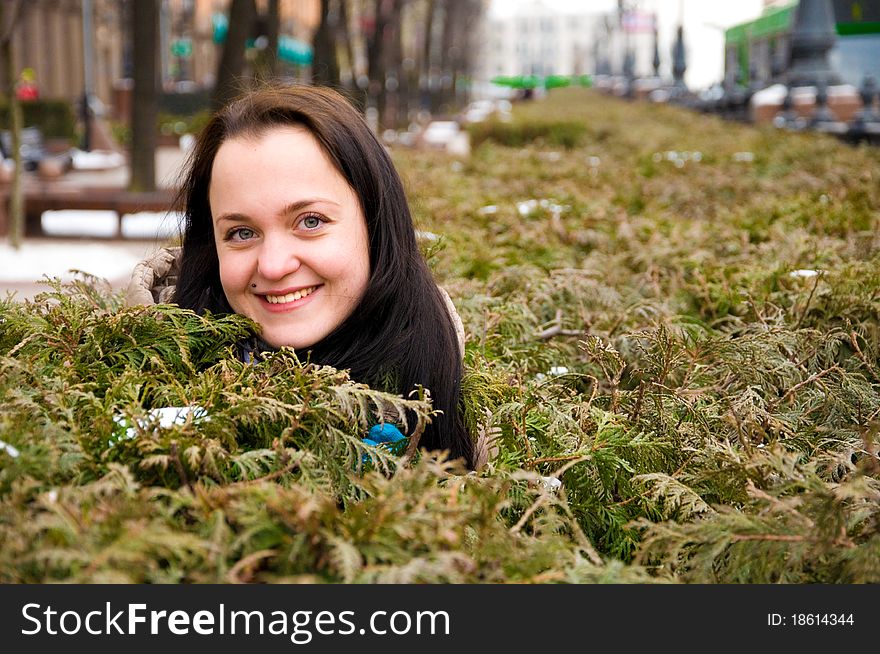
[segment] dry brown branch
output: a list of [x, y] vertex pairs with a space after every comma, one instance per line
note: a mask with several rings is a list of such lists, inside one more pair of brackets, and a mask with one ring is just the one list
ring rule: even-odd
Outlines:
[[821, 274], [815, 276], [814, 284], [811, 290], [806, 303], [797, 323], [794, 329], [799, 329], [808, 312], [809, 308], [820, 279], [821, 279]]
[[782, 397], [775, 401], [768, 403], [767, 409], [768, 413], [774, 411], [777, 407], [783, 403], [793, 394], [805, 386], [810, 384], [832, 372], [841, 370], [839, 366], [836, 364], [829, 368], [817, 373], [797, 384], [787, 391]]
[[811, 528], [815, 527], [814, 522], [791, 506], [757, 488], [751, 480], [748, 480], [746, 489], [748, 494], [753, 497], [764, 500], [779, 510], [792, 514]]
[[859, 358], [873, 375], [876, 379], [880, 376], [872, 363], [867, 358], [858, 344], [858, 337], [855, 331], [852, 331], [849, 335], [851, 343], [856, 353]]
[[194, 492], [193, 487], [188, 477], [179, 456], [177, 441], [172, 441], [170, 447], [170, 456], [175, 465], [175, 468], [182, 482], [188, 487], [191, 492]]
[[538, 340], [546, 340], [558, 335], [567, 336], [581, 336], [584, 332], [580, 330], [562, 329], [561, 325], [562, 317], [562, 309], [557, 309], [555, 318], [549, 327], [537, 333], [534, 337]]
[[510, 528], [509, 533], [514, 534], [518, 533], [528, 521], [533, 514], [546, 502], [546, 495], [542, 495], [535, 500], [535, 501], [524, 513], [518, 522], [514, 526]]
[[252, 578], [254, 569], [260, 560], [274, 556], [277, 552], [273, 549], [267, 549], [254, 552], [238, 561], [227, 573], [227, 578], [230, 583], [248, 583]]
[[293, 463], [280, 470], [277, 470], [260, 477], [248, 480], [244, 480], [225, 485], [228, 488], [239, 488], [251, 486], [262, 482], [271, 481], [290, 473], [297, 469], [300, 465], [297, 463]]

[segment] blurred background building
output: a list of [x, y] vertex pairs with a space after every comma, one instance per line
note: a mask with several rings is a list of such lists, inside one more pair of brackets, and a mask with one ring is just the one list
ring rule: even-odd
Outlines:
[[[279, 41], [275, 78], [335, 85], [346, 89], [373, 118], [372, 106], [386, 126], [399, 127], [426, 113], [451, 116], [471, 99], [510, 94], [490, 81], [501, 76], [591, 76], [671, 82], [697, 91], [727, 81], [751, 88], [769, 84], [786, 64], [788, 33], [797, 2], [790, 0], [739, 0], [735, 2], [707, 2], [700, 0], [252, 0], [258, 20], [251, 26], [245, 74], [256, 78], [253, 62], [265, 31], [265, 17], [277, 8]], [[128, 121], [135, 54], [132, 50], [130, 17], [135, 0], [29, 0], [20, 3], [22, 14], [11, 41], [18, 70], [31, 69], [41, 98], [61, 99], [77, 106], [84, 95], [86, 64], [90, 64], [94, 110], [121, 124]], [[191, 115], [204, 107], [215, 84], [234, 0], [158, 0], [159, 20], [157, 89], [161, 93], [160, 112]], [[869, 74], [880, 76], [880, 0], [832, 0], [840, 34], [829, 58], [845, 80], [856, 86]], [[0, 70], [0, 83], [7, 89], [6, 70]]]
[[[133, 59], [128, 15], [135, 0], [90, 0], [93, 39], [89, 44], [83, 41], [84, 0], [29, 0], [22, 4], [22, 14], [13, 36], [12, 44], [19, 67], [33, 69], [42, 97], [62, 99], [78, 103], [83, 93], [86, 56], [94, 68], [92, 93], [101, 104], [111, 107], [119, 103], [118, 91], [126, 89], [126, 81], [132, 77]], [[210, 88], [214, 84], [220, 50], [218, 46], [225, 34], [225, 22], [231, 0], [163, 0], [160, 4], [160, 85], [163, 90], [189, 90]], [[320, 0], [279, 0], [281, 34], [304, 43], [310, 42], [320, 16]], [[257, 11], [264, 11], [268, 0], [257, 0]], [[0, 70], [0, 83], [7, 86]]]

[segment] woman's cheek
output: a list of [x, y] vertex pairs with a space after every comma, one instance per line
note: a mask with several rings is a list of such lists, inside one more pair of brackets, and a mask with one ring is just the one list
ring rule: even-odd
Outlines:
[[237, 310], [238, 299], [246, 292], [248, 283], [251, 275], [248, 269], [248, 263], [246, 257], [240, 256], [244, 253], [225, 252], [219, 256], [220, 281], [228, 300]]

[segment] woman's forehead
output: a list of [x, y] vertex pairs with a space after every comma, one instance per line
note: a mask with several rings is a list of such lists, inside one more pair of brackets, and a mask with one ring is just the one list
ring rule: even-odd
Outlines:
[[310, 132], [301, 128], [282, 127], [264, 132], [261, 137], [240, 137], [229, 139], [220, 147], [214, 160], [210, 185], [208, 191], [212, 214], [246, 213], [259, 207], [280, 207], [298, 203], [307, 198], [324, 197], [341, 204], [353, 202], [360, 204], [358, 195]]

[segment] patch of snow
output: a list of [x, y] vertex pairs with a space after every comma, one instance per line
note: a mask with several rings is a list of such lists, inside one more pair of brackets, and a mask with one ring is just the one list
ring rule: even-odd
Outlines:
[[131, 214], [122, 215], [121, 231], [123, 238], [151, 239], [165, 239], [180, 235], [185, 214], [178, 212], [139, 212]]
[[89, 236], [109, 238], [116, 236], [119, 222], [117, 212], [110, 210], [50, 210], [44, 212], [41, 217], [41, 226], [44, 234], [48, 236]]
[[551, 492], [555, 492], [559, 490], [562, 486], [562, 482], [557, 478], [553, 476], [541, 476], [540, 479], [542, 484], [547, 491]]
[[72, 152], [72, 165], [75, 170], [105, 170], [119, 167], [125, 165], [125, 156], [118, 152], [107, 150], [101, 150], [85, 151], [74, 149]]
[[[150, 410], [145, 418], [137, 421], [139, 427], [144, 430], [151, 428], [158, 429], [169, 429], [176, 425], [185, 425], [190, 418], [193, 423], [205, 422], [211, 419], [206, 409], [200, 406], [184, 406], [182, 407], [164, 407]], [[113, 421], [118, 425], [116, 438], [130, 439], [135, 437], [137, 431], [124, 416], [114, 414]], [[111, 439], [107, 444], [111, 447], [116, 443]]]
[[80, 270], [104, 279], [123, 278], [129, 276], [134, 268], [144, 257], [109, 244], [93, 243], [48, 243], [44, 241], [30, 241], [26, 240], [17, 251], [6, 243], [0, 243], [0, 282], [39, 281], [45, 276], [69, 280], [75, 276], [70, 269]]
[[0, 441], [0, 451], [4, 451], [9, 454], [13, 458], [17, 458], [20, 454], [18, 450], [13, 446], [1, 440]]
[[782, 84], [775, 84], [754, 93], [749, 101], [753, 107], [772, 105], [781, 105], [788, 93], [788, 88]]

